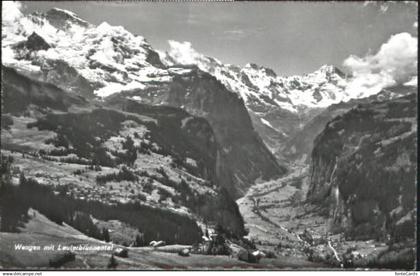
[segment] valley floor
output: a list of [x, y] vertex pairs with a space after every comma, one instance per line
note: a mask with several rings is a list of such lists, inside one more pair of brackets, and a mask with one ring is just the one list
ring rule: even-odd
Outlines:
[[308, 168], [304, 166], [296, 166], [291, 172], [282, 178], [266, 182], [258, 183], [249, 189], [246, 195], [238, 200], [237, 203], [244, 218], [245, 226], [249, 231], [248, 237], [253, 240], [258, 244], [275, 250], [283, 247], [280, 253], [286, 256], [300, 256], [304, 258], [305, 254], [292, 245], [303, 242], [299, 235], [306, 229], [311, 229], [319, 234], [326, 233], [326, 219], [313, 211], [313, 206], [304, 205], [303, 201], [307, 192], [307, 174]]
[[[292, 238], [299, 240], [294, 230], [293, 235], [291, 231], [299, 228], [305, 222], [301, 219], [296, 220], [296, 216], [302, 212], [304, 208], [302, 201], [306, 192], [305, 180], [306, 176], [307, 168], [303, 167], [298, 167], [282, 178], [266, 182], [258, 183], [250, 188], [245, 196], [236, 201], [244, 218], [246, 226], [250, 230], [248, 237], [263, 244], [276, 244], [286, 236]], [[318, 221], [314, 217], [311, 227], [319, 223], [322, 230], [324, 224], [324, 219], [320, 217]]]
[[345, 240], [343, 233], [333, 235], [328, 231], [330, 222], [327, 215], [317, 206], [307, 203], [305, 199], [308, 189], [308, 166], [296, 165], [284, 177], [266, 182], [258, 183], [249, 189], [245, 196], [237, 200], [238, 205], [245, 222], [245, 227], [249, 230], [248, 238], [254, 241], [258, 248], [274, 251], [279, 259], [291, 257], [304, 260], [310, 260], [316, 263], [323, 263], [338, 268], [347, 268], [351, 269], [360, 268], [386, 269], [399, 268], [413, 268], [415, 244], [400, 244], [391, 249], [385, 243], [372, 240], [361, 241], [357, 240]]

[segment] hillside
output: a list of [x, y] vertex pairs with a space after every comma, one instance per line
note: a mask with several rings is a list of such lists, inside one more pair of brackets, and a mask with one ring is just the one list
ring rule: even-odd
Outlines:
[[364, 98], [356, 99], [352, 99], [346, 102], [331, 105], [323, 110], [306, 123], [305, 124], [302, 129], [298, 130], [295, 135], [291, 137], [281, 145], [277, 152], [277, 155], [290, 162], [303, 162], [309, 164], [315, 138], [323, 131], [327, 123], [336, 117], [345, 113], [359, 104], [368, 103], [376, 101], [392, 100], [412, 93], [416, 93], [417, 87], [409, 86], [397, 86], [383, 90], [377, 94]]
[[[228, 174], [229, 170], [220, 169], [217, 158], [222, 149], [216, 141], [212, 128], [205, 119], [193, 116], [180, 109], [162, 106], [149, 106], [123, 98], [110, 101], [109, 106], [99, 103], [87, 103], [81, 98], [70, 95], [53, 85], [31, 80], [12, 69], [4, 68], [4, 106], [9, 113], [4, 113], [4, 120], [8, 124], [2, 124], [2, 153], [14, 157], [16, 165], [15, 178], [21, 171], [28, 178], [33, 178], [54, 190], [65, 190], [66, 194], [76, 199], [94, 199], [106, 204], [132, 202], [139, 202], [173, 212], [190, 216], [201, 223], [223, 224], [227, 228], [239, 234], [244, 232], [242, 219], [234, 202], [222, 183], [224, 174]], [[23, 93], [27, 93], [28, 104], [17, 99]]]
[[409, 240], [414, 238], [415, 194], [417, 122], [416, 115], [416, 95], [412, 94], [392, 101], [376, 102], [369, 104], [362, 104], [329, 122], [321, 134], [316, 138], [312, 154], [311, 175], [308, 197], [312, 202], [318, 202], [330, 210], [330, 215], [333, 220], [333, 228], [344, 230], [349, 235], [356, 239], [373, 238], [397, 242]]

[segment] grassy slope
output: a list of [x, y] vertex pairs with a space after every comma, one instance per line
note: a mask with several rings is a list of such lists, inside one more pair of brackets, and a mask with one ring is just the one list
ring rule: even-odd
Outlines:
[[[88, 237], [67, 225], [61, 226], [54, 223], [38, 212], [30, 209], [31, 218], [25, 225], [21, 233], [0, 233], [0, 267], [5, 269], [22, 268], [49, 268], [49, 260], [62, 253], [55, 251], [34, 251], [30, 252], [13, 250], [14, 244], [21, 243], [27, 245], [38, 245], [42, 246], [51, 244], [74, 245], [80, 244], [99, 245], [105, 243]], [[227, 269], [274, 269], [291, 268], [320, 267], [320, 266], [310, 262], [297, 260], [292, 258], [272, 259], [265, 259], [261, 260], [260, 264], [250, 264], [225, 256], [192, 255], [188, 257], [178, 256], [174, 251], [173, 245], [155, 249], [150, 247], [134, 248], [129, 248], [129, 258], [116, 258], [118, 265], [117, 269], [151, 270], [158, 269], [192, 269], [199, 270], [214, 269], [218, 270]], [[62, 269], [106, 269], [107, 264], [111, 254], [111, 251], [78, 251], [76, 254], [76, 259], [63, 265]], [[185, 246], [177, 245], [180, 248]]]

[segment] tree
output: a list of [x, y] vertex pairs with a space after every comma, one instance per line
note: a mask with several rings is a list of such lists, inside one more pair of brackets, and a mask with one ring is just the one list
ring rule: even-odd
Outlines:
[[118, 264], [116, 260], [115, 259], [114, 255], [112, 254], [108, 263], [107, 268], [116, 268]]
[[102, 236], [104, 241], [108, 242], [110, 241], [109, 230], [106, 228], [102, 228]]
[[[21, 200], [19, 193], [18, 188], [14, 186], [11, 181], [11, 167], [13, 160], [12, 156], [7, 156], [1, 155], [0, 176], [0, 231], [9, 232], [18, 232], [18, 227], [22, 226], [23, 222], [27, 221], [27, 214], [29, 206], [26, 201]], [[22, 179], [23, 174], [21, 174]]]
[[132, 166], [137, 158], [137, 150], [134, 145], [134, 142], [130, 136], [127, 136], [125, 141], [123, 144], [123, 149], [127, 150], [126, 151], [126, 155], [125, 157], [126, 159], [126, 163], [130, 166]]
[[145, 246], [144, 236], [142, 233], [141, 235], [137, 234], [135, 238], [134, 245], [134, 247], [138, 247]]

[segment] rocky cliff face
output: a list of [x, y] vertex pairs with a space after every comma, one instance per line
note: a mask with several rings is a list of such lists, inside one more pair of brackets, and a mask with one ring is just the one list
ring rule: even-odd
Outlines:
[[[338, 69], [332, 66], [325, 65], [312, 73], [299, 76], [279, 76], [272, 69], [250, 63], [242, 68], [234, 65], [224, 64], [218, 60], [201, 54], [195, 51], [188, 42], [181, 43], [174, 41], [169, 41], [171, 47], [168, 52], [160, 54], [165, 64], [172, 65], [195, 65], [202, 70], [211, 74], [221, 82], [231, 91], [238, 94], [244, 101], [252, 120], [253, 125], [272, 152], [277, 152], [283, 144], [296, 134], [303, 126], [309, 120], [327, 106], [354, 97], [345, 91], [346, 80], [344, 74]], [[280, 153], [275, 155], [280, 160], [284, 161]]]
[[214, 129], [216, 138], [222, 147], [219, 157], [220, 168], [228, 167], [232, 173], [231, 179], [226, 179], [228, 190], [238, 197], [244, 194], [249, 187], [259, 178], [263, 180], [267, 180], [285, 173], [285, 168], [279, 166], [260, 138], [257, 132], [255, 132], [249, 116], [242, 99], [231, 93], [218, 81], [213, 77], [196, 69], [190, 76], [176, 78], [170, 87], [168, 103], [172, 105], [183, 106], [190, 112], [199, 116], [205, 116]]
[[226, 89], [217, 79], [193, 66], [185, 68], [172, 74], [172, 81], [162, 85], [151, 86], [145, 91], [137, 91], [123, 92], [124, 97], [133, 98], [141, 98], [142, 102], [155, 105], [168, 105], [182, 108], [193, 114], [207, 119], [212, 127], [217, 141], [222, 146], [218, 154], [218, 170], [223, 184], [230, 193], [235, 197], [243, 195], [256, 179], [269, 179], [284, 173], [285, 169], [279, 166], [258, 135], [254, 130], [249, 116], [241, 98]]
[[308, 120], [301, 129], [297, 129], [292, 133], [296, 133], [281, 144], [277, 152], [277, 156], [282, 156], [280, 157], [291, 162], [303, 162], [309, 164], [311, 160], [311, 155], [315, 139], [324, 129], [327, 123], [334, 118], [347, 112], [351, 109], [359, 104], [376, 101], [391, 100], [411, 93], [415, 93], [418, 87], [408, 86], [397, 86], [386, 90], [383, 90], [379, 93], [366, 98], [356, 99], [352, 99], [346, 102], [341, 102], [330, 106], [323, 110], [317, 112], [312, 119]]
[[36, 110], [40, 112], [47, 112], [49, 108], [62, 111], [67, 111], [70, 106], [74, 105], [83, 106], [87, 106], [87, 101], [82, 97], [70, 94], [56, 86], [48, 83], [33, 80], [17, 72], [17, 70], [6, 66], [2, 66], [2, 78], [3, 91], [2, 103], [2, 113], [11, 113], [16, 115], [20, 115], [27, 110], [27, 112]]
[[371, 238], [384, 239], [391, 238], [398, 241], [414, 238], [414, 234], [416, 191], [416, 174], [417, 112], [416, 95], [412, 94], [390, 101], [376, 102], [359, 105], [329, 122], [321, 134], [316, 138], [312, 153], [311, 176], [308, 199], [330, 209], [333, 230], [338, 229], [343, 230], [354, 239]]

